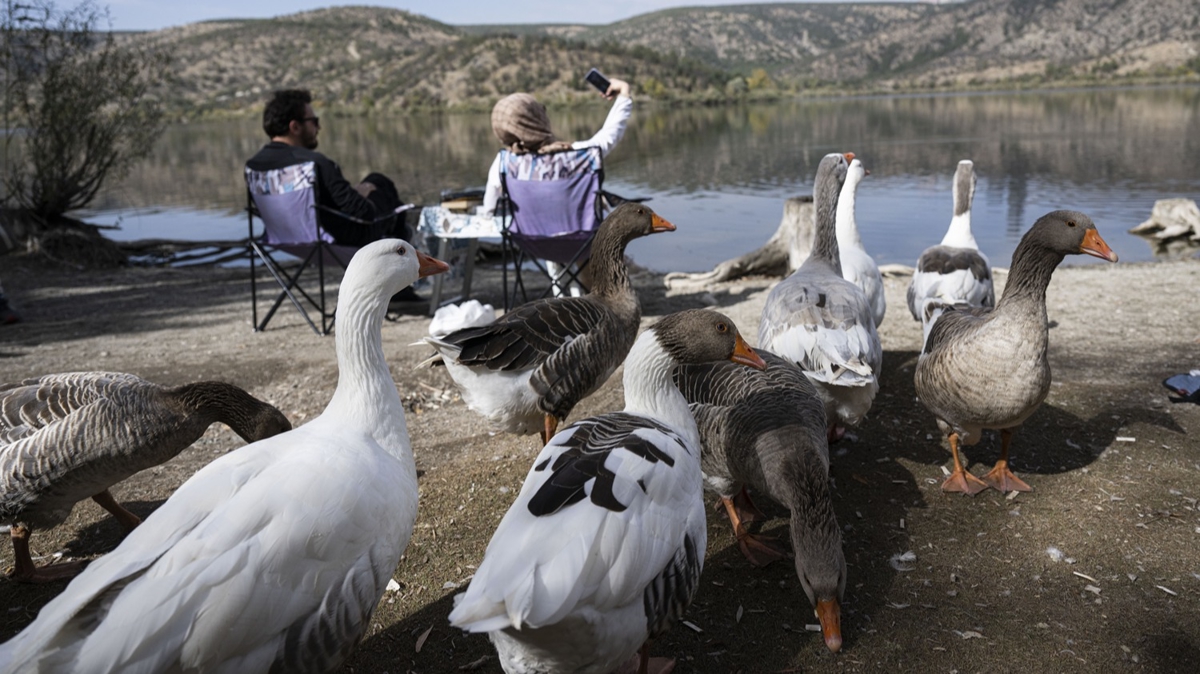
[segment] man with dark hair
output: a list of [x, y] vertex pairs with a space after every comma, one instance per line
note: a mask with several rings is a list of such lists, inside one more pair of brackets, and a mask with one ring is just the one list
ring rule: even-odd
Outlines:
[[[402, 204], [393, 180], [379, 173], [371, 173], [356, 185], [351, 185], [344, 177], [337, 163], [317, 151], [320, 120], [313, 112], [311, 92], [303, 89], [277, 90], [264, 109], [263, 129], [271, 140], [245, 164], [254, 171], [269, 171], [312, 161], [316, 168], [318, 203], [363, 220], [371, 221], [393, 211]], [[320, 225], [341, 245], [360, 246], [382, 238], [395, 237], [410, 241], [412, 237], [405, 223], [404, 213], [378, 224], [366, 225], [323, 212]], [[419, 300], [410, 287], [396, 299]]]

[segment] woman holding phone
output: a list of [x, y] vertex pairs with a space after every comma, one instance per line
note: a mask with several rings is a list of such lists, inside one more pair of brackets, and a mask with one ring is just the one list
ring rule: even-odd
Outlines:
[[[491, 116], [493, 131], [502, 144], [511, 151], [518, 154], [533, 152], [541, 154], [573, 148], [578, 149], [597, 147], [605, 157], [623, 136], [632, 110], [630, 86], [626, 81], [614, 78], [608, 79], [593, 69], [586, 79], [607, 99], [615, 101], [601, 129], [590, 139], [571, 142], [558, 140], [553, 134], [546, 108], [529, 93], [512, 94], [500, 100], [494, 107]], [[499, 154], [489, 169], [483, 204], [479, 214], [494, 215], [501, 190]]]

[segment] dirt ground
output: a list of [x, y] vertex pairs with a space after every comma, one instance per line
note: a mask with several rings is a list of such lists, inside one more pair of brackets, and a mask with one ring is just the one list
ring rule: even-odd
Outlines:
[[[1170, 403], [1162, 378], [1200, 366], [1200, 262], [1071, 266], [1058, 269], [1048, 294], [1054, 384], [1048, 400], [1014, 437], [1013, 466], [1035, 491], [1009, 499], [991, 490], [974, 498], [944, 495], [938, 488], [950, 456], [931, 416], [914, 397], [912, 376], [921, 336], [904, 303], [906, 277], [888, 278], [882, 385], [868, 420], [833, 449], [832, 475], [849, 570], [843, 613], [844, 649], [832, 655], [809, 626], [816, 622], [790, 564], [755, 570], [739, 555], [723, 515], [712, 513], [703, 584], [687, 619], [654, 647], [655, 654], [676, 656], [679, 672], [797, 672], [801, 671], [984, 672], [1196, 671], [1200, 646], [1200, 405]], [[317, 337], [287, 309], [261, 334], [249, 328], [249, 289], [245, 270], [137, 268], [85, 273], [10, 255], [0, 260], [0, 278], [27, 321], [0, 329], [0, 381], [71, 370], [125, 370], [168, 385], [209, 378], [230, 381], [275, 404], [298, 425], [320, 413], [336, 382], [333, 339]], [[420, 516], [406, 554], [394, 575], [402, 589], [384, 595], [367, 636], [344, 671], [373, 673], [500, 672], [487, 638], [451, 629], [446, 620], [454, 594], [465, 584], [538, 449], [534, 438], [490, 434], [484, 421], [464, 406], [443, 369], [412, 369], [429, 351], [409, 345], [427, 332], [428, 318], [413, 313], [384, 326], [383, 340], [398, 387], [408, 403], [408, 423], [421, 475]], [[713, 304], [732, 316], [752, 342], [771, 278], [723, 284], [699, 293], [666, 290], [659, 275], [644, 273], [636, 278], [647, 324], [674, 310]], [[179, 457], [113, 488], [115, 496], [144, 517], [202, 464], [242, 443], [220, 424]], [[33, 535], [35, 555], [93, 559], [117, 545], [121, 529], [91, 501], [80, 504], [66, 525]], [[30, 586], [0, 580], [0, 640], [15, 634], [65, 585]], [[620, 372], [575, 411], [577, 417], [622, 407]], [[998, 457], [998, 437], [992, 433], [966, 453], [978, 475]], [[498, 304], [498, 280], [486, 270], [475, 281], [484, 299]], [[11, 549], [0, 545], [0, 566], [12, 564]], [[766, 529], [780, 531], [787, 521], [777, 518]]]

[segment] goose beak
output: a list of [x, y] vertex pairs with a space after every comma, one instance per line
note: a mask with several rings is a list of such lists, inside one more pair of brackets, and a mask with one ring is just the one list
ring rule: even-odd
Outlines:
[[419, 265], [419, 276], [422, 278], [446, 272], [449, 270], [449, 265], [442, 261], [427, 255], [417, 250], [417, 254]]
[[676, 229], [675, 225], [656, 214], [652, 214], [652, 233], [671, 231], [675, 231]]
[[848, 153], [844, 153], [844, 155], [848, 163], [852, 161], [855, 157], [856, 155], [852, 152], [846, 152]]
[[842, 639], [840, 627], [840, 606], [836, 599], [820, 600], [815, 611], [820, 623], [824, 640], [830, 651], [835, 653], [839, 651], [842, 646]]
[[730, 358], [731, 361], [760, 370], [766, 370], [766, 364], [758, 354], [753, 351], [741, 337], [737, 335], [733, 353]]
[[1087, 229], [1079, 252], [1088, 254], [1114, 263], [1118, 261], [1118, 256], [1108, 245], [1100, 235], [1096, 229]]

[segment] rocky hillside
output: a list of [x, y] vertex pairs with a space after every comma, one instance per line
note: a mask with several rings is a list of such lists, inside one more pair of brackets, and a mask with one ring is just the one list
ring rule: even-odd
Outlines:
[[269, 89], [287, 86], [309, 86], [324, 106], [360, 110], [435, 107], [486, 107], [504, 93], [528, 89], [557, 104], [596, 99], [581, 77], [590, 66], [631, 79], [643, 95], [666, 99], [715, 100], [818, 88], [828, 91], [874, 91], [1146, 81], [1198, 81], [1200, 69], [1200, 16], [1194, 0], [973, 0], [955, 4], [781, 4], [683, 8], [650, 13], [608, 25], [451, 26], [399, 10], [363, 7], [332, 8], [265, 20], [205, 22], [126, 38], [173, 51], [179, 64], [177, 81], [164, 84], [161, 93], [174, 108], [187, 115], [258, 107]]

